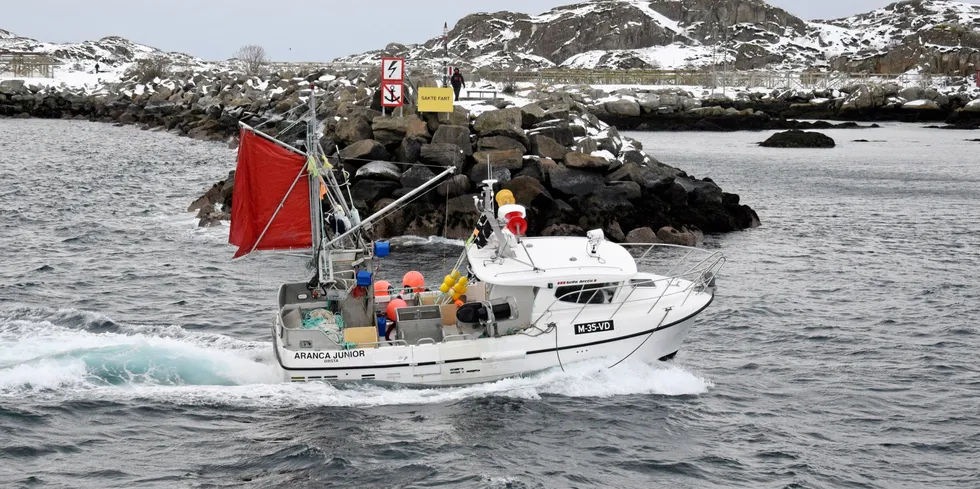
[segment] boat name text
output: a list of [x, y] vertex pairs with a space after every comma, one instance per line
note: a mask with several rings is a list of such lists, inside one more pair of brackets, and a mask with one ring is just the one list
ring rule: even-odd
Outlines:
[[332, 363], [342, 359], [359, 358], [366, 356], [364, 350], [349, 350], [347, 351], [323, 352], [299, 352], [295, 353], [294, 360], [322, 360], [327, 363]]

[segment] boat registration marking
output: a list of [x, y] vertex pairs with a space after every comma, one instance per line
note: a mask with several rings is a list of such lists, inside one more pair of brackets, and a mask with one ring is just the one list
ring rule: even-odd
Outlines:
[[606, 332], [614, 330], [614, 320], [609, 320], [607, 321], [603, 321], [575, 324], [574, 326], [576, 335]]

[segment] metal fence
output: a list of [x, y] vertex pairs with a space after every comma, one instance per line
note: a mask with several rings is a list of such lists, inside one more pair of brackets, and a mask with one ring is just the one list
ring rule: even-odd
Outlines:
[[927, 86], [960, 84], [964, 81], [963, 77], [903, 73], [899, 74], [869, 73], [766, 71], [650, 70], [623, 70], [601, 69], [591, 70], [549, 69], [531, 72], [486, 71], [481, 73], [487, 80], [503, 83], [525, 82], [539, 84], [600, 85], [636, 85], [724, 87], [760, 87], [772, 89], [836, 89], [855, 84], [882, 84], [892, 82], [904, 86]]

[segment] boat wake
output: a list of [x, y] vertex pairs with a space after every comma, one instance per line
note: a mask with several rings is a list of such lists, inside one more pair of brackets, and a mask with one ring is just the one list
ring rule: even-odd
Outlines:
[[270, 343], [244, 341], [213, 333], [189, 332], [176, 326], [138, 326], [118, 324], [103, 315], [73, 310], [21, 310], [0, 312], [0, 399], [16, 397], [51, 403], [77, 399], [116, 401], [136, 400], [184, 405], [226, 405], [232, 407], [280, 408], [322, 406], [369, 406], [442, 404], [487, 397], [542, 399], [555, 396], [574, 397], [605, 397], [635, 395], [685, 396], [702, 394], [711, 387], [711, 382], [677, 364], [652, 365], [627, 362], [613, 369], [604, 368], [611, 362], [599, 359], [522, 377], [462, 387], [420, 388], [362, 384], [283, 383], [280, 369], [272, 357]]

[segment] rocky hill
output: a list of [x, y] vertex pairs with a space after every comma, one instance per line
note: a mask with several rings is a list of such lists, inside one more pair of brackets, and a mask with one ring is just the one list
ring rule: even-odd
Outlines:
[[[462, 18], [448, 34], [448, 48], [452, 62], [506, 69], [535, 69], [559, 66], [571, 68], [694, 68], [726, 63], [737, 69], [777, 68], [799, 68], [866, 70], [882, 72], [904, 72], [909, 70], [966, 75], [980, 64], [980, 5], [941, 0], [906, 0], [869, 13], [842, 19], [808, 22], [760, 0], [593, 0], [564, 6], [534, 16], [512, 12], [478, 13]], [[371, 62], [385, 55], [405, 56], [419, 63], [436, 62], [445, 58], [446, 40], [440, 37], [418, 45], [389, 44], [385, 49], [337, 59], [344, 62]]]
[[116, 36], [105, 37], [96, 41], [86, 41], [78, 43], [67, 43], [63, 44], [38, 41], [30, 38], [22, 37], [8, 31], [0, 29], [0, 51], [29, 52], [46, 54], [60, 63], [68, 70], [94, 72], [94, 64], [99, 63], [102, 71], [121, 71], [139, 60], [155, 57], [164, 57], [174, 69], [203, 69], [215, 66], [213, 64], [183, 53], [167, 52]]

